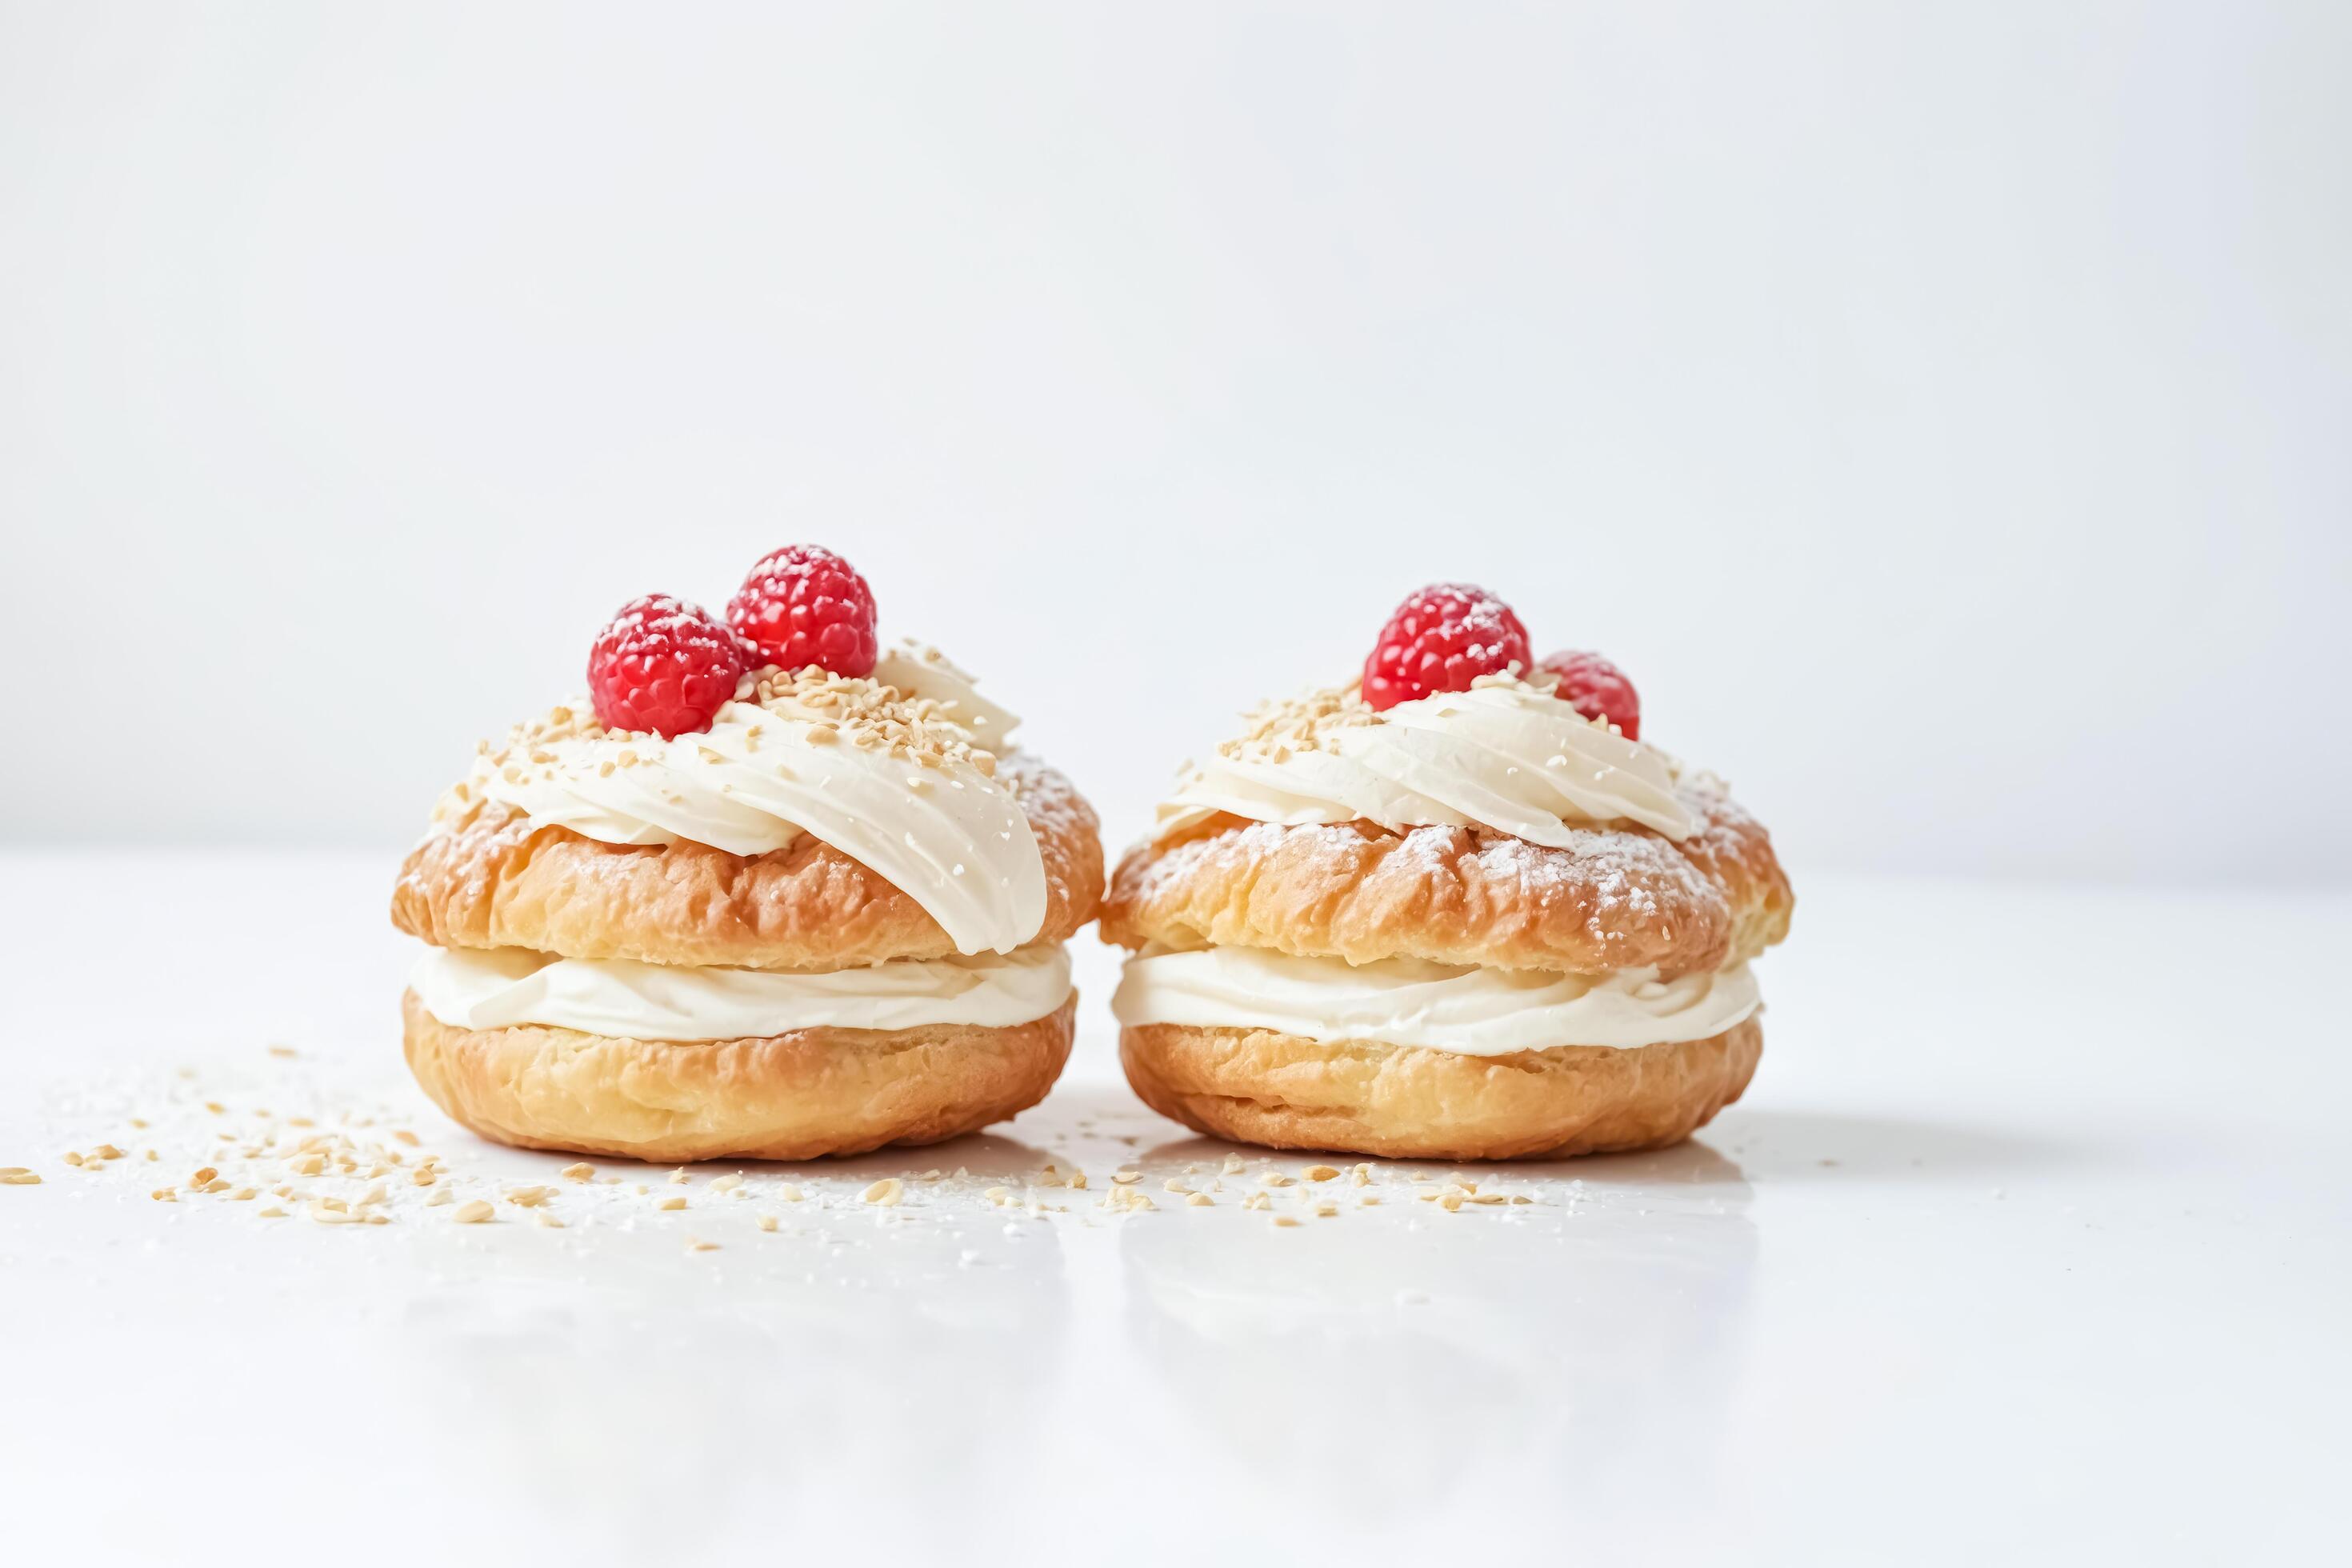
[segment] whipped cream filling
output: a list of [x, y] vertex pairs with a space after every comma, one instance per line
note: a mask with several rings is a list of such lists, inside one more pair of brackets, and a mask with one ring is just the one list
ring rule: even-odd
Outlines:
[[1164, 1025], [1267, 1029], [1312, 1040], [1418, 1047], [1465, 1055], [1492, 1056], [1573, 1046], [1626, 1048], [1707, 1038], [1736, 1026], [1761, 1005], [1758, 987], [1746, 963], [1662, 983], [1649, 968], [1599, 977], [1449, 965], [1401, 958], [1352, 966], [1341, 959], [1297, 957], [1257, 949], [1218, 946], [1183, 952], [1145, 952], [1127, 963], [1111, 1006], [1122, 1026]]
[[1573, 827], [1616, 821], [1637, 822], [1677, 841], [1696, 831], [1696, 819], [1675, 794], [1675, 768], [1664, 753], [1586, 719], [1543, 687], [1496, 678], [1463, 692], [1436, 694], [1375, 712], [1350, 695], [1323, 693], [1320, 712], [1304, 737], [1277, 732], [1224, 745], [1207, 763], [1191, 772], [1160, 807], [1153, 835], [1164, 837], [1221, 813], [1288, 826], [1367, 820], [1398, 830], [1424, 826], [1480, 826], [1544, 846], [1569, 847]]
[[[720, 707], [709, 730], [666, 741], [652, 735], [572, 736], [517, 748], [501, 762], [486, 761], [467, 782], [472, 793], [590, 838], [619, 846], [696, 842], [742, 857], [782, 850], [806, 831], [908, 893], [940, 924], [961, 952], [1013, 952], [1042, 930], [1048, 898], [1043, 859], [1025, 816], [1008, 788], [965, 759], [951, 758], [929, 766], [883, 746], [859, 746], [841, 732], [839, 710], [787, 700], [770, 704], [739, 700]], [[1004, 746], [1019, 719], [977, 695], [972, 679], [929, 648], [894, 647], [877, 663], [875, 680], [937, 707], [937, 719], [985, 748]]]
[[818, 973], [660, 965], [633, 961], [561, 959], [520, 949], [429, 949], [413, 968], [408, 984], [428, 1014], [451, 1027], [484, 1029], [536, 1025], [636, 1040], [686, 1042], [762, 1037], [815, 1026], [892, 1031], [941, 1024], [1008, 1028], [1054, 1014], [1071, 994], [1070, 961], [1062, 943], [1044, 943], [1003, 955], [891, 961], [871, 966]]

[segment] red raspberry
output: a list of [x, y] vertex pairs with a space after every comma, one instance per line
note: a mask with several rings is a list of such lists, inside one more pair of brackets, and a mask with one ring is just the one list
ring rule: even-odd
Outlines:
[[1467, 690], [1477, 677], [1503, 670], [1515, 661], [1523, 669], [1531, 662], [1527, 632], [1516, 614], [1498, 598], [1471, 584], [1433, 584], [1409, 596], [1390, 617], [1363, 668], [1362, 691], [1367, 702], [1377, 710], [1434, 692]]
[[863, 678], [871, 674], [877, 657], [876, 602], [865, 579], [837, 554], [816, 545], [791, 544], [771, 552], [755, 565], [729, 605], [728, 622], [761, 659], [794, 672], [814, 664], [838, 676]]
[[1584, 717], [1614, 724], [1626, 740], [1639, 740], [1640, 710], [1639, 698], [1632, 683], [1612, 661], [1593, 652], [1564, 651], [1549, 657], [1535, 667], [1537, 672], [1559, 676], [1555, 695], [1570, 703]]
[[665, 738], [708, 730], [718, 709], [731, 699], [747, 667], [742, 649], [730, 632], [699, 606], [667, 595], [650, 595], [625, 604], [594, 639], [589, 658], [588, 678], [596, 715], [609, 729], [655, 731]]

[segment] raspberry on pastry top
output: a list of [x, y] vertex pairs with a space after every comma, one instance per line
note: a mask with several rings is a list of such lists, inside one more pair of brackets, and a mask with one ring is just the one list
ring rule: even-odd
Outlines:
[[769, 553], [756, 563], [729, 604], [727, 622], [753, 652], [754, 661], [796, 670], [814, 665], [841, 676], [862, 677], [872, 674], [877, 658], [877, 613], [874, 596], [864, 577], [842, 557], [819, 545], [789, 544]]
[[1589, 719], [1612, 724], [1628, 740], [1639, 740], [1641, 709], [1639, 698], [1631, 681], [1614, 663], [1595, 652], [1562, 650], [1536, 664], [1531, 679], [1554, 678], [1554, 695], [1570, 703]]
[[732, 699], [747, 667], [742, 648], [732, 634], [696, 604], [657, 593], [632, 600], [619, 609], [593, 642], [586, 672], [593, 710], [601, 721], [614, 729], [657, 733], [665, 739], [707, 729], [719, 708]]
[[1438, 692], [1466, 690], [1479, 677], [1528, 668], [1532, 661], [1527, 631], [1515, 612], [1498, 597], [1471, 584], [1437, 584], [1409, 595], [1388, 617], [1364, 666], [1360, 683], [1363, 699], [1375, 711]]

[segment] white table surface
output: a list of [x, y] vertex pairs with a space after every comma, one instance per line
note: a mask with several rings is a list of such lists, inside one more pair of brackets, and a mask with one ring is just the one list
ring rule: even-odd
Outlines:
[[[1678, 1151], [1465, 1174], [1528, 1202], [1442, 1211], [1386, 1163], [1370, 1187], [1331, 1183], [1332, 1218], [1275, 1187], [1271, 1212], [1241, 1206], [1272, 1160], [1224, 1175], [1227, 1151], [1141, 1110], [1116, 1077], [1100, 951], [1082, 945], [1086, 1032], [1056, 1096], [992, 1135], [830, 1165], [751, 1168], [743, 1199], [607, 1163], [619, 1185], [557, 1182], [564, 1160], [489, 1148], [439, 1120], [399, 1070], [394, 1001], [410, 952], [386, 926], [383, 858], [147, 854], [0, 858], [0, 1163], [33, 1166], [42, 1184], [0, 1187], [0, 1562], [716, 1562], [808, 1553], [1046, 1563], [1528, 1558], [1805, 1562], [2231, 1561], [2331, 1555], [2343, 1542], [2352, 1203], [2345, 1175], [2347, 899], [1860, 881], [1804, 875], [1794, 940], [1765, 963], [1768, 1052], [1748, 1098]], [[383, 1226], [259, 1218], [264, 1201], [149, 1197], [221, 1143], [307, 1111], [360, 1142], [412, 1129], [468, 1194], [550, 1180], [562, 1230], [505, 1204], [495, 1225], [459, 1227], [401, 1182]], [[1124, 1163], [1157, 1207], [1124, 1216], [1096, 1206]], [[868, 1182], [938, 1169], [893, 1210], [858, 1201]], [[108, 1140], [129, 1156], [91, 1173], [60, 1157]], [[1086, 1192], [1034, 1186], [1047, 1162], [1088, 1173]], [[1170, 1178], [1224, 1188], [1206, 1208], [1163, 1190]]]

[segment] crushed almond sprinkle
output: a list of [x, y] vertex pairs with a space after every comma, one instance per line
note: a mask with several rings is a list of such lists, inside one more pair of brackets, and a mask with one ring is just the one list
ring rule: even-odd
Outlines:
[[778, 1229], [778, 1221], [773, 1215], [761, 1215], [756, 1217], [758, 1228], [763, 1232], [772, 1233]]
[[455, 1224], [477, 1224], [489, 1222], [493, 1215], [492, 1205], [483, 1200], [469, 1200], [456, 1206], [451, 1217]]
[[1318, 1183], [1328, 1182], [1338, 1176], [1339, 1173], [1337, 1168], [1325, 1164], [1318, 1164], [1308, 1167], [1303, 1173], [1307, 1180]]
[[896, 1177], [877, 1180], [864, 1190], [860, 1195], [863, 1202], [881, 1206], [896, 1206], [900, 1203], [903, 1192], [903, 1184]]
[[1341, 686], [1315, 689], [1298, 696], [1265, 701], [1244, 714], [1244, 733], [1219, 744], [1218, 754], [1231, 759], [1287, 762], [1295, 753], [1323, 751], [1339, 731], [1380, 725], [1387, 721], [1361, 698], [1360, 680]]
[[1213, 1206], [1213, 1200], [1207, 1193], [1192, 1192], [1187, 1198], [1187, 1206], [1202, 1207]]
[[595, 1173], [594, 1166], [585, 1162], [578, 1162], [562, 1168], [559, 1173], [561, 1176], [577, 1183], [585, 1183], [592, 1179]]
[[685, 1210], [688, 1206], [688, 1200], [683, 1196], [672, 1196], [661, 1200], [656, 1206], [660, 1211], [670, 1212]]

